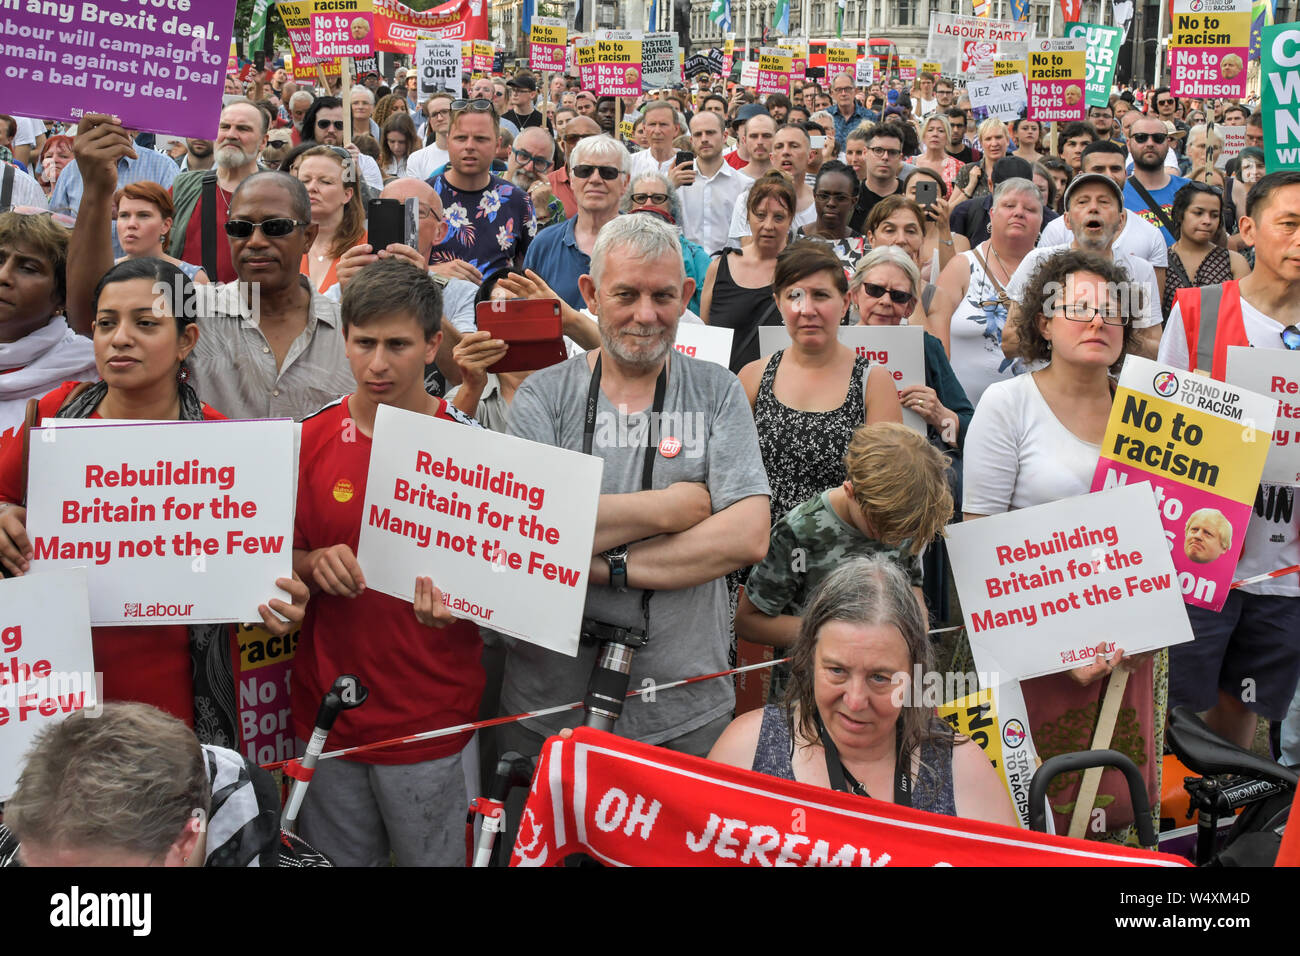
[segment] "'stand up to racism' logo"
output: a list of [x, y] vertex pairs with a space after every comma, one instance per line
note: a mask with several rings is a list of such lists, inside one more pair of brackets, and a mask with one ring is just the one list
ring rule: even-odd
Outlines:
[[1157, 374], [1153, 380], [1153, 386], [1157, 394], [1163, 397], [1169, 397], [1177, 393], [1179, 386], [1177, 377], [1172, 372], [1164, 371]]
[[1022, 723], [1018, 719], [1012, 718], [1006, 722], [1003, 728], [1003, 738], [1004, 742], [1009, 748], [1014, 749], [1020, 747], [1027, 736]]

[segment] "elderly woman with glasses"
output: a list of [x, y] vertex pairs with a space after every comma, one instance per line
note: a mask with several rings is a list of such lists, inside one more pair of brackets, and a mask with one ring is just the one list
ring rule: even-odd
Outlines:
[[[977, 408], [966, 443], [963, 511], [966, 521], [1081, 495], [1090, 491], [1113, 402], [1110, 376], [1138, 346], [1138, 336], [1120, 291], [1129, 285], [1128, 271], [1112, 260], [1085, 251], [1065, 250], [1044, 259], [1030, 278], [1016, 320], [1020, 356], [1042, 368], [989, 386]], [[1109, 675], [1120, 665], [1133, 671], [1122, 700], [1118, 725], [1133, 728], [1111, 744], [1134, 760], [1145, 778], [1152, 805], [1158, 808], [1164, 682], [1157, 679], [1152, 655], [1126, 660], [1122, 647], [1102, 643], [1092, 664], [1067, 672], [1021, 682], [1032, 734], [1041, 758], [1089, 748], [1093, 724]], [[1126, 838], [1135, 816], [1122, 774], [1106, 771], [1100, 788], [1108, 838]], [[1060, 776], [1048, 791], [1059, 833], [1068, 827], [1069, 815], [1058, 810], [1077, 801], [1078, 776]]]
[[1171, 217], [1176, 242], [1169, 248], [1169, 260], [1162, 297], [1162, 307], [1166, 316], [1172, 310], [1178, 289], [1216, 285], [1232, 279], [1241, 279], [1250, 273], [1251, 267], [1243, 255], [1225, 248], [1226, 237], [1223, 228], [1224, 199], [1222, 188], [1193, 180], [1180, 188], [1175, 195]]
[[644, 212], [659, 216], [676, 229], [681, 247], [686, 273], [695, 283], [696, 290], [687, 305], [688, 309], [698, 315], [700, 308], [700, 297], [711, 259], [703, 248], [683, 235], [680, 226], [682, 215], [681, 204], [676, 189], [663, 174], [656, 171], [642, 173], [631, 181], [620, 202], [620, 213]]

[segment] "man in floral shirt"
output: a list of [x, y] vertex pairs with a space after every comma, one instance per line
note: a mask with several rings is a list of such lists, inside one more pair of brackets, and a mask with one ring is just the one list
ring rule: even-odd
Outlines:
[[535, 212], [527, 193], [491, 173], [491, 164], [496, 148], [499, 130], [499, 118], [487, 100], [471, 100], [468, 105], [452, 111], [447, 137], [449, 160], [447, 167], [428, 181], [441, 197], [445, 209], [447, 233], [442, 243], [433, 250], [431, 261], [462, 260], [477, 268], [485, 280], [496, 272], [521, 264], [526, 250], [537, 229]]

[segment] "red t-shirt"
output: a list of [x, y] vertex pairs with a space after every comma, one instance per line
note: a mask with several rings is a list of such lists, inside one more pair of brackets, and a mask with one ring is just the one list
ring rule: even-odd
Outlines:
[[[317, 592], [309, 601], [291, 676], [291, 699], [295, 733], [301, 740], [309, 739], [322, 698], [340, 674], [356, 674], [371, 693], [363, 706], [341, 712], [330, 734], [329, 749], [356, 746], [475, 720], [485, 681], [480, 659], [483, 646], [474, 622], [459, 620], [445, 629], [427, 628], [416, 620], [411, 603], [368, 588], [353, 600]], [[343, 543], [356, 552], [361, 527], [372, 441], [350, 426], [347, 396], [303, 421], [294, 548], [308, 551]], [[359, 754], [358, 761], [373, 764], [409, 764], [457, 754], [469, 741], [468, 733]], [[441, 401], [436, 418], [458, 421]]]
[[[225, 233], [224, 225], [228, 218], [231, 194], [226, 193], [217, 183], [216, 248], [217, 276], [208, 276], [212, 282], [226, 283], [236, 281], [238, 277], [234, 268], [228, 239]], [[199, 265], [203, 265], [201, 230], [203, 199], [201, 190], [186, 226], [184, 249], [180, 258], [186, 262]]]
[[[132, 701], [148, 703], [184, 721], [192, 728], [194, 715], [193, 678], [187, 625], [155, 625], [151, 626], [107, 626], [91, 628], [95, 669], [103, 674], [103, 700], [108, 701]], [[14, 439], [0, 447], [0, 501], [19, 502], [22, 498], [22, 441]], [[56, 416], [71, 391], [82, 383], [66, 382], [39, 400], [40, 420]], [[203, 410], [204, 420], [218, 420], [226, 418], [205, 404]], [[97, 411], [89, 417], [100, 418]]]
[[737, 150], [725, 155], [724, 160], [731, 167], [738, 170], [742, 169], [748, 164], [748, 160], [744, 159]]

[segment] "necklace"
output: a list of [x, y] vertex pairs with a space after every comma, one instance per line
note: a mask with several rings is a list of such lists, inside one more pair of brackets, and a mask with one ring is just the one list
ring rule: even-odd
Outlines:
[[990, 238], [988, 245], [993, 257], [1002, 268], [1004, 272], [1005, 279], [1005, 283], [1009, 284], [1011, 280], [1011, 272], [1005, 264], [998, 253], [994, 244]]

